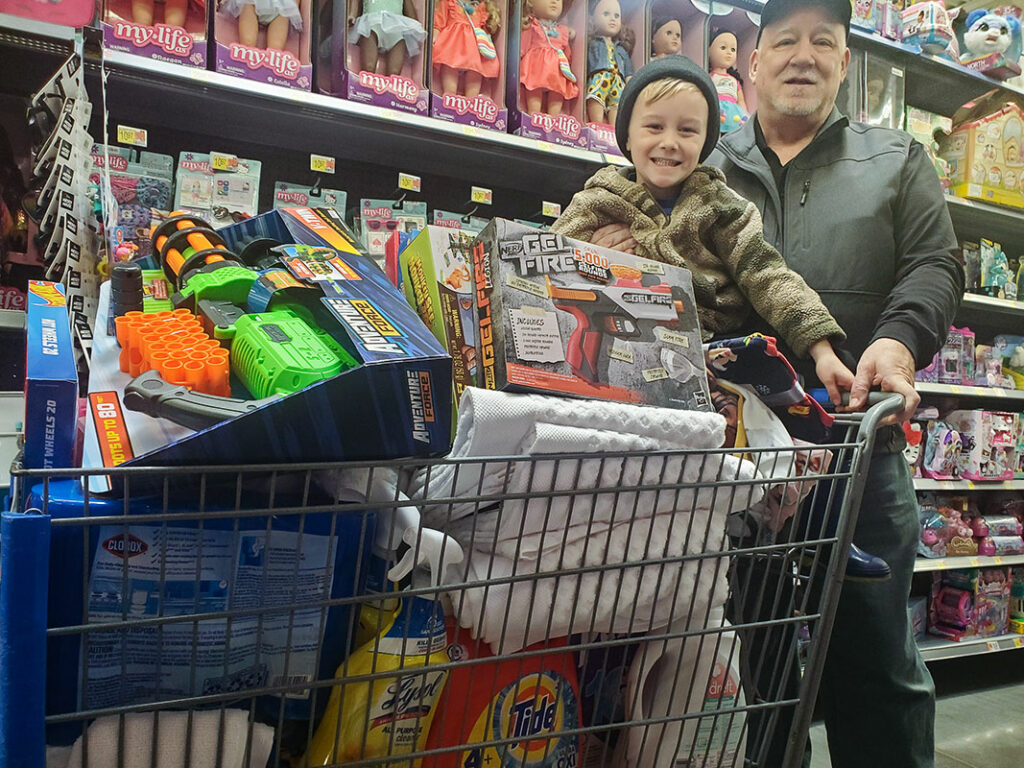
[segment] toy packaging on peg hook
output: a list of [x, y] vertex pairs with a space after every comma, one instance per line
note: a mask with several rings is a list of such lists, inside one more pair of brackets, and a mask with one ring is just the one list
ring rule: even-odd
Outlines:
[[[429, 97], [425, 72], [428, 59], [429, 39], [426, 24], [431, 8], [427, 0], [326, 0], [320, 7], [320, 26], [326, 38], [320, 45], [319, 54], [323, 63], [329, 63], [330, 78], [320, 77], [321, 87], [329, 88], [330, 92], [360, 102], [425, 115], [429, 113]], [[329, 60], [325, 48], [329, 49]]]
[[207, 66], [207, 8], [204, 0], [104, 0], [100, 25], [106, 49], [128, 52], [156, 60], [203, 68]]
[[584, 148], [588, 146], [583, 131], [583, 104], [586, 94], [586, 0], [514, 0], [510, 17], [510, 34], [506, 72], [506, 91], [508, 95], [510, 125], [516, 134], [564, 145]]
[[312, 84], [312, 65], [310, 54], [312, 32], [311, 13], [312, 0], [221, 0], [214, 18], [215, 54], [215, 70], [260, 82], [309, 90]]
[[508, 118], [504, 89], [509, 13], [507, 0], [435, 0], [434, 5], [430, 52], [431, 115], [452, 122], [503, 131], [507, 130]]

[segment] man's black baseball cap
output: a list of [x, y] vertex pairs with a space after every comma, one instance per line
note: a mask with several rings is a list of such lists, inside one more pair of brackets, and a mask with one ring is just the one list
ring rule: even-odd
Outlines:
[[757, 41], [759, 43], [763, 30], [769, 25], [782, 20], [796, 11], [811, 7], [817, 7], [831, 14], [837, 22], [842, 24], [848, 39], [850, 30], [851, 12], [851, 0], [768, 0], [761, 12]]

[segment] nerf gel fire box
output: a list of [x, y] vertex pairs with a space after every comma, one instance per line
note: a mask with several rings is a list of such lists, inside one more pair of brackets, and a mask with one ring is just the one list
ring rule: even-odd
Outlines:
[[710, 410], [711, 406], [690, 271], [610, 250], [496, 218], [482, 232], [472, 250], [477, 318], [478, 384], [484, 388], [564, 394], [692, 410]]
[[73, 466], [73, 458], [78, 407], [78, 382], [64, 285], [45, 281], [29, 281], [27, 325], [25, 444], [23, 464], [27, 468], [64, 468]]

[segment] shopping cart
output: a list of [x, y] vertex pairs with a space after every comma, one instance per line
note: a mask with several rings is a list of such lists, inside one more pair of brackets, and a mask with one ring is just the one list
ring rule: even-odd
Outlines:
[[[789, 727], [786, 767], [800, 763], [876, 430], [883, 418], [902, 409], [900, 399], [889, 397], [863, 414], [838, 416], [830, 466], [793, 478], [790, 450], [707, 450], [344, 464], [104, 470], [121, 490], [115, 498], [90, 493], [85, 471], [14, 472], [15, 513], [3, 514], [0, 592], [0, 763], [9, 768], [52, 766], [307, 766], [643, 766], [761, 765], [777, 729]], [[796, 482], [814, 485], [809, 497], [780, 536], [755, 535], [765, 494]], [[392, 567], [406, 575], [396, 595], [382, 575]], [[420, 515], [422, 526], [397, 524]]]

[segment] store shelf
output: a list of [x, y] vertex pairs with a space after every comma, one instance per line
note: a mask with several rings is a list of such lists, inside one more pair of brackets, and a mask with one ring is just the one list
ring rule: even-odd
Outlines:
[[937, 637], [928, 637], [918, 640], [918, 645], [922, 658], [926, 661], [935, 661], [996, 652], [1019, 649], [1024, 647], [1024, 635], [1008, 634], [999, 636], [986, 638], [972, 638], [957, 642]]
[[600, 165], [626, 162], [620, 157], [567, 147], [293, 89], [267, 85], [227, 75], [154, 61], [118, 52], [106, 52], [105, 61], [109, 74], [107, 90], [112, 120], [147, 128], [157, 119], [180, 130], [215, 117], [217, 134], [248, 143], [278, 145], [284, 140], [291, 150], [326, 154], [330, 156], [427, 173], [530, 192], [540, 192], [554, 200], [568, 199]]
[[920, 491], [976, 491], [999, 490], [1024, 490], [1024, 479], [1001, 481], [975, 481], [963, 480], [955, 481], [920, 478], [914, 478], [913, 482], [915, 490]]
[[983, 237], [998, 242], [1014, 253], [1024, 245], [1024, 211], [1006, 207], [1002, 207], [973, 200], [946, 195], [946, 199], [948, 208], [959, 239], [976, 241]]
[[1008, 390], [999, 388], [962, 385], [950, 385], [926, 382], [917, 382], [914, 387], [920, 395], [946, 396], [953, 396], [963, 398], [993, 399], [1002, 401], [1006, 401], [1006, 408], [1016, 409], [1024, 405], [1024, 390]]
[[75, 37], [75, 28], [54, 24], [4, 13], [0, 13], [0, 35], [6, 33], [20, 38], [24, 41], [31, 38], [51, 41], [58, 44], [70, 45]]
[[1014, 301], [972, 294], [965, 294], [962, 304], [974, 310], [981, 310], [1011, 315], [1024, 315], [1024, 302], [1020, 301]]
[[948, 570], [964, 568], [984, 568], [1024, 564], [1024, 555], [1006, 555], [1002, 556], [971, 556], [938, 558], [934, 559], [920, 557], [914, 562], [914, 572], [926, 572]]

